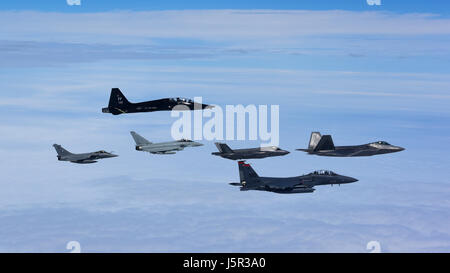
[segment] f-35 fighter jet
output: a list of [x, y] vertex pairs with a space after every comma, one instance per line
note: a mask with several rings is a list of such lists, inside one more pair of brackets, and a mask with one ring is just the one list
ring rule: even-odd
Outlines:
[[197, 103], [189, 99], [183, 98], [166, 98], [144, 102], [136, 103], [130, 103], [127, 99], [122, 93], [119, 88], [112, 88], [108, 107], [102, 109], [102, 113], [110, 113], [114, 115], [124, 114], [128, 113], [147, 112], [161, 111], [180, 110], [185, 110], [183, 109], [173, 108], [176, 106], [185, 106], [186, 110], [199, 110], [213, 108], [213, 106], [205, 104]]
[[157, 143], [153, 143], [149, 141], [135, 132], [131, 130], [131, 134], [136, 143], [136, 147], [135, 147], [137, 151], [144, 151], [149, 152], [153, 154], [174, 154], [178, 151], [182, 150], [186, 147], [192, 147], [203, 146], [203, 144], [189, 140], [183, 139], [175, 141]]
[[57, 157], [59, 161], [68, 161], [73, 163], [84, 164], [96, 163], [98, 159], [117, 157], [117, 155], [101, 150], [96, 152], [88, 153], [75, 154], [71, 153], [65, 149], [60, 145], [56, 144], [53, 145], [58, 155], [57, 156]]
[[277, 193], [310, 193], [315, 191], [314, 186], [319, 185], [352, 183], [358, 181], [357, 179], [351, 177], [339, 175], [331, 171], [315, 171], [306, 175], [285, 178], [261, 177], [255, 172], [251, 166], [243, 161], [238, 162], [239, 169], [240, 183], [229, 183], [233, 186], [240, 186], [241, 191], [253, 190], [266, 191]]
[[334, 146], [334, 144], [331, 135], [325, 135], [321, 136], [320, 132], [312, 132], [311, 135], [309, 144], [308, 149], [297, 149], [295, 150], [307, 152], [309, 154], [313, 154], [321, 156], [349, 157], [364, 156], [373, 156], [373, 155], [390, 153], [402, 151], [404, 150], [404, 148], [397, 146], [392, 145], [384, 141], [379, 141], [371, 143], [361, 145], [347, 146]]
[[244, 149], [237, 149], [233, 150], [227, 145], [223, 143], [214, 143], [219, 151], [220, 152], [213, 152], [212, 155], [220, 156], [224, 158], [235, 160], [241, 159], [262, 158], [269, 157], [282, 156], [290, 153], [275, 146], [264, 147]]

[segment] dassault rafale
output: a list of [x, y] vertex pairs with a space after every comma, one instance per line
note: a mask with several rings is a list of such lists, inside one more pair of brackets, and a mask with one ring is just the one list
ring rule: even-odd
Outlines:
[[53, 145], [57, 153], [57, 157], [59, 161], [68, 161], [73, 163], [84, 164], [96, 163], [98, 159], [111, 158], [119, 156], [112, 153], [113, 152], [110, 153], [103, 150], [89, 153], [85, 153], [75, 154], [70, 152], [65, 149], [60, 145], [56, 144]]

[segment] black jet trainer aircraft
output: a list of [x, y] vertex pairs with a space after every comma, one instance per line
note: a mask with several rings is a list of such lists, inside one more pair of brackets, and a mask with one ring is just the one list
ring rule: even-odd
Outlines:
[[379, 141], [371, 143], [361, 145], [347, 146], [334, 146], [334, 144], [331, 135], [325, 135], [321, 136], [320, 132], [312, 132], [311, 135], [309, 144], [308, 149], [297, 149], [295, 150], [307, 152], [309, 154], [313, 154], [323, 156], [347, 157], [368, 156], [373, 156], [373, 155], [390, 153], [402, 151], [404, 150], [404, 148], [397, 146], [392, 145], [384, 141]]
[[251, 166], [243, 161], [238, 162], [239, 169], [240, 183], [228, 183], [233, 186], [240, 186], [241, 191], [253, 190], [266, 191], [277, 193], [310, 193], [315, 191], [314, 186], [320, 185], [337, 184], [343, 184], [352, 183], [358, 181], [357, 179], [351, 177], [339, 175], [331, 171], [315, 171], [305, 175], [293, 177], [280, 178], [268, 177], [261, 177], [255, 172]]
[[[110, 113], [114, 115], [124, 114], [128, 113], [149, 112], [159, 111], [182, 110], [199, 110], [213, 108], [213, 106], [205, 104], [198, 103], [186, 98], [166, 98], [144, 102], [136, 103], [132, 103], [128, 101], [119, 88], [112, 88], [108, 107], [102, 109], [102, 113]], [[185, 106], [189, 109], [176, 108], [174, 106]]]
[[231, 149], [227, 144], [221, 143], [216, 142], [215, 144], [219, 151], [220, 152], [213, 152], [212, 155], [221, 156], [221, 157], [233, 160], [243, 159], [260, 158], [270, 157], [277, 156], [281, 156], [289, 154], [289, 152], [285, 150], [280, 149], [279, 147], [273, 146], [253, 148], [243, 149]]

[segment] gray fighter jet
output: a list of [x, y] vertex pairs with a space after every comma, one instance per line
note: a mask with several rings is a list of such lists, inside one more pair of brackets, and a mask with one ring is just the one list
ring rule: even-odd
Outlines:
[[131, 134], [136, 143], [136, 147], [135, 147], [137, 151], [144, 151], [149, 152], [153, 154], [174, 154], [178, 151], [182, 150], [186, 147], [192, 147], [203, 146], [203, 144], [189, 140], [185, 139], [174, 141], [157, 143], [153, 143], [149, 141], [135, 132], [131, 130]]
[[240, 183], [228, 183], [233, 186], [239, 186], [241, 191], [254, 190], [267, 191], [277, 193], [310, 193], [315, 191], [314, 186], [318, 185], [339, 184], [343, 184], [352, 183], [358, 181], [357, 179], [351, 177], [339, 175], [331, 171], [315, 171], [306, 175], [285, 178], [261, 177], [255, 172], [251, 166], [243, 161], [238, 162], [239, 169]]
[[71, 153], [65, 149], [60, 145], [56, 144], [53, 145], [58, 155], [57, 156], [57, 157], [59, 161], [68, 161], [73, 163], [84, 164], [96, 163], [98, 159], [117, 157], [118, 155], [101, 150], [96, 152], [88, 153], [75, 154]]
[[397, 146], [392, 145], [384, 141], [379, 141], [371, 143], [361, 145], [347, 146], [334, 146], [334, 144], [331, 135], [325, 135], [321, 136], [320, 132], [312, 132], [311, 135], [309, 144], [308, 149], [297, 149], [295, 150], [307, 152], [309, 154], [313, 154], [321, 156], [349, 157], [364, 156], [373, 156], [373, 155], [390, 153], [402, 151], [404, 150], [404, 148]]
[[223, 143], [216, 143], [215, 144], [219, 152], [213, 152], [212, 155], [221, 156], [221, 157], [233, 160], [245, 159], [260, 158], [279, 156], [285, 155], [290, 153], [275, 146], [261, 147], [256, 148], [240, 149], [233, 150], [227, 145]]

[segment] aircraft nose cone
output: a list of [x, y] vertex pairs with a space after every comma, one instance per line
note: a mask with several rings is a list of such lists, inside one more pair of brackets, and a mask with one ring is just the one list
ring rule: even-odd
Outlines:
[[211, 109], [215, 107], [212, 105], [205, 105], [204, 104], [203, 109]]
[[358, 179], [350, 177], [348, 179], [349, 183], [357, 182], [358, 180]]
[[402, 151], [406, 149], [402, 147], [397, 147], [398, 151]]
[[356, 182], [359, 180], [357, 179], [352, 177], [346, 176], [345, 176], [341, 178], [342, 183], [351, 183]]

